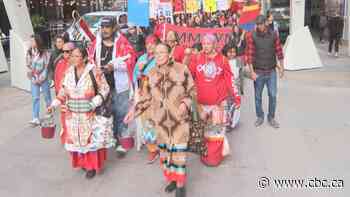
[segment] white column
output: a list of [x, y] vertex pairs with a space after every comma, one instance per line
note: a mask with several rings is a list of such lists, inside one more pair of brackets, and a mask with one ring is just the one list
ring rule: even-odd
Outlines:
[[11, 85], [21, 89], [29, 90], [30, 84], [29, 86], [29, 81], [26, 76], [25, 53], [28, 48], [29, 44], [30, 38], [34, 31], [32, 26], [26, 2], [26, 0], [3, 0], [7, 13], [12, 29], [10, 33], [10, 39], [11, 70]]
[[4, 0], [5, 10], [6, 8], [7, 13], [12, 29], [16, 31], [18, 35], [24, 38], [29, 38], [33, 33], [34, 32], [32, 26], [26, 2], [26, 0], [15, 0], [17, 1], [11, 0]]
[[305, 13], [305, 0], [291, 0], [290, 5], [290, 15], [291, 13], [290, 22], [291, 22], [290, 27], [290, 34], [291, 34], [297, 30], [297, 29], [302, 28], [304, 27]]

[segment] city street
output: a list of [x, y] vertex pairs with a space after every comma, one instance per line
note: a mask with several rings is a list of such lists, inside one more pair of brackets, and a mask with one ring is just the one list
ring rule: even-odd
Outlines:
[[[281, 124], [281, 128], [277, 130], [272, 129], [266, 122], [261, 128], [254, 128], [255, 114], [252, 81], [246, 81], [246, 94], [243, 99], [241, 122], [238, 128], [228, 135], [231, 150], [231, 154], [218, 168], [210, 168], [203, 166], [197, 155], [191, 155], [188, 164], [189, 177], [187, 187], [189, 197], [209, 197], [213, 196], [236, 197], [248, 197], [257, 196], [262, 197], [301, 196], [310, 197], [314, 196], [337, 197], [349, 196], [350, 192], [348, 185], [350, 178], [350, 157], [346, 154], [350, 147], [350, 121], [349, 116], [350, 106], [348, 102], [350, 95], [350, 59], [345, 56], [345, 50], [341, 53], [341, 57], [337, 59], [327, 56], [325, 49], [327, 45], [318, 45], [325, 67], [320, 69], [291, 72], [286, 72], [285, 78], [279, 82], [278, 109], [278, 119]], [[140, 197], [159, 197], [172, 196], [163, 192], [164, 185], [158, 163], [151, 165], [146, 164], [146, 150], [138, 152], [134, 149], [123, 159], [118, 159], [114, 153], [110, 151], [108, 163], [104, 172], [92, 180], [86, 180], [82, 171], [72, 169], [70, 164], [69, 155], [60, 144], [57, 138], [49, 140], [40, 138], [40, 128], [30, 128], [28, 122], [31, 117], [31, 98], [30, 93], [10, 87], [9, 73], [1, 73], [0, 78], [0, 121], [1, 125], [0, 140], [0, 155], [1, 159], [0, 178], [0, 196], [23, 197], [21, 196], [52, 197], [79, 197], [96, 196], [113, 197], [117, 196]], [[277, 188], [273, 183], [273, 178], [288, 179], [335, 179], [344, 181], [344, 188]], [[258, 181], [259, 177], [266, 177], [270, 179], [270, 186], [264, 189], [258, 187]], [[264, 94], [264, 108], [267, 109], [266, 90]]]

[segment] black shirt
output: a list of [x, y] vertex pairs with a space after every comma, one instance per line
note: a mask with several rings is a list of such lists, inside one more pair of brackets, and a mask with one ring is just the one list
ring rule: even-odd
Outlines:
[[[101, 52], [101, 66], [103, 67], [109, 63], [112, 59], [113, 47], [114, 46], [108, 47], [103, 44], [102, 43]], [[104, 74], [108, 84], [109, 84], [110, 90], [115, 89], [114, 72], [110, 72], [105, 69], [103, 69]]]

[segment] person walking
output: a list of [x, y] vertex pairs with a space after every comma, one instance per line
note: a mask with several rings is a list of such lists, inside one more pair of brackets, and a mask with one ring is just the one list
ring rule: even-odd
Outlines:
[[47, 109], [49, 113], [53, 112], [55, 108], [64, 105], [68, 108], [65, 113], [66, 133], [64, 144], [65, 149], [70, 153], [73, 168], [79, 168], [86, 172], [86, 179], [92, 179], [98, 172], [102, 170], [107, 159], [107, 149], [115, 145], [115, 140], [112, 133], [112, 124], [101, 123], [98, 119], [96, 113], [96, 108], [100, 106], [108, 95], [110, 90], [109, 86], [101, 70], [95, 64], [87, 63], [88, 57], [87, 51], [83, 48], [79, 47], [72, 51], [71, 59], [72, 63], [68, 69], [63, 80], [60, 90], [56, 98]]
[[264, 121], [264, 113], [262, 107], [262, 96], [263, 90], [266, 84], [268, 91], [269, 102], [268, 113], [268, 121], [270, 125], [274, 128], [279, 128], [279, 123], [275, 119], [275, 114], [277, 102], [277, 75], [276, 70], [278, 70], [281, 78], [282, 78], [284, 74], [283, 57], [284, 59], [281, 43], [278, 34], [274, 31], [269, 30], [266, 24], [266, 20], [265, 16], [261, 15], [257, 17], [256, 21], [257, 29], [247, 35], [247, 48], [246, 55], [247, 63], [250, 69], [251, 77], [254, 81], [255, 97], [255, 103], [256, 113], [257, 119], [254, 126], [258, 127], [262, 125]]
[[56, 66], [60, 59], [62, 59], [63, 55], [63, 46], [68, 40], [63, 36], [65, 35], [58, 35], [57, 37], [56, 35], [54, 46], [50, 56], [48, 67], [48, 74], [49, 80], [54, 80]]
[[98, 32], [95, 40], [91, 44], [88, 51], [89, 53], [89, 60], [95, 63], [98, 67], [102, 69], [110, 88], [113, 102], [111, 108], [113, 109], [114, 127], [113, 131], [118, 143], [115, 150], [119, 157], [124, 157], [130, 147], [126, 145], [132, 138], [127, 125], [123, 123], [123, 119], [127, 112], [129, 104], [129, 97], [132, 84], [132, 77], [136, 59], [136, 53], [132, 46], [124, 35], [119, 30], [115, 18], [106, 16], [102, 18], [100, 23], [101, 27], [100, 31]]
[[[154, 56], [155, 48], [160, 41], [157, 37], [153, 35], [149, 35], [146, 39], [146, 53], [141, 56], [136, 63], [133, 75], [133, 85], [135, 90], [139, 89], [142, 84], [145, 85], [144, 80], [146, 80], [150, 72], [156, 65], [156, 61]], [[145, 144], [148, 150], [148, 164], [151, 164], [156, 161], [159, 156], [159, 153], [156, 142], [156, 138], [154, 129], [154, 125], [152, 125], [152, 122], [147, 120], [148, 114], [143, 114], [136, 119], [138, 139], [138, 145], [137, 149], [140, 150], [142, 143], [141, 145], [140, 141], [144, 141]], [[141, 98], [141, 96], [138, 91], [134, 91], [134, 102], [138, 102]], [[141, 136], [144, 139], [140, 140]]]
[[40, 113], [40, 89], [44, 94], [46, 104], [46, 107], [50, 105], [52, 99], [51, 98], [49, 83], [48, 76], [48, 63], [50, 58], [49, 53], [45, 50], [43, 46], [43, 42], [40, 35], [36, 34], [31, 37], [31, 46], [28, 50], [26, 54], [26, 63], [28, 70], [27, 75], [31, 82], [32, 106], [32, 119], [29, 123], [34, 127], [39, 126], [40, 124], [39, 111]]
[[[64, 78], [67, 71], [70, 66], [70, 60], [71, 54], [73, 50], [75, 47], [73, 43], [69, 42], [64, 44], [62, 49], [63, 53], [63, 57], [58, 62], [55, 69], [54, 81], [55, 87], [55, 92], [57, 96], [58, 94], [62, 88], [62, 83]], [[61, 121], [61, 131], [60, 133], [61, 143], [64, 144], [66, 139], [66, 125], [65, 121], [66, 107], [65, 105], [61, 105], [61, 109], [60, 113], [61, 113], [60, 117]]]
[[192, 99], [195, 95], [195, 89], [193, 80], [191, 74], [186, 65], [181, 64], [172, 60], [170, 55], [171, 49], [168, 45], [162, 43], [157, 45], [155, 52], [156, 67], [152, 69], [148, 75], [148, 79], [144, 83], [139, 91], [141, 98], [130, 110], [124, 120], [125, 123], [128, 123], [136, 117], [149, 110], [151, 115], [149, 120], [154, 123], [156, 132], [158, 146], [160, 151], [160, 163], [166, 180], [168, 184], [164, 190], [169, 193], [176, 190], [175, 197], [185, 197], [186, 170], [187, 150], [187, 146], [189, 139], [189, 113], [192, 103]]
[[335, 52], [333, 56], [338, 57], [339, 53], [339, 46], [341, 38], [342, 38], [344, 26], [344, 19], [340, 16], [338, 12], [336, 12], [334, 16], [330, 18], [329, 23], [329, 42], [328, 55], [331, 55], [333, 51], [333, 45], [334, 43], [334, 48]]
[[[241, 99], [234, 82], [236, 76], [234, 76], [230, 67], [228, 59], [223, 55], [216, 51], [216, 37], [212, 34], [208, 34], [203, 37], [202, 42], [203, 50], [198, 54], [192, 56], [189, 66], [197, 89], [198, 96], [197, 98], [202, 120], [206, 122], [205, 134], [207, 139], [214, 139], [215, 137], [219, 137], [224, 140], [226, 140], [227, 148], [228, 146], [225, 129], [228, 123], [229, 115], [229, 109], [233, 104], [236, 109], [240, 109]], [[212, 161], [202, 158], [202, 162], [206, 165], [211, 165], [216, 166], [222, 161]], [[208, 153], [207, 158], [213, 158], [212, 154], [217, 154], [215, 153]], [[234, 101], [230, 103], [230, 98]]]

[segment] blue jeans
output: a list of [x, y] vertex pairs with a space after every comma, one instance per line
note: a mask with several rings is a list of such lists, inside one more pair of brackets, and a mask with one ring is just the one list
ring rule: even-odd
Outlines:
[[38, 118], [39, 120], [40, 104], [40, 87], [44, 95], [47, 108], [50, 104], [51, 104], [52, 100], [50, 92], [50, 89], [48, 80], [46, 80], [41, 84], [35, 84], [31, 83], [32, 104], [32, 114], [33, 118]]
[[129, 108], [129, 91], [127, 91], [117, 94], [114, 89], [113, 91], [112, 89], [112, 100], [113, 120], [113, 130], [114, 136], [120, 138], [127, 137], [129, 136], [128, 127], [123, 121], [128, 112]]
[[268, 91], [269, 103], [268, 114], [268, 118], [269, 120], [275, 118], [276, 105], [277, 99], [276, 100], [277, 90], [277, 75], [276, 70], [274, 70], [269, 74], [258, 74], [256, 81], [254, 82], [255, 94], [255, 100], [256, 114], [258, 118], [264, 118], [264, 112], [262, 108], [262, 95], [264, 87], [266, 84]]

